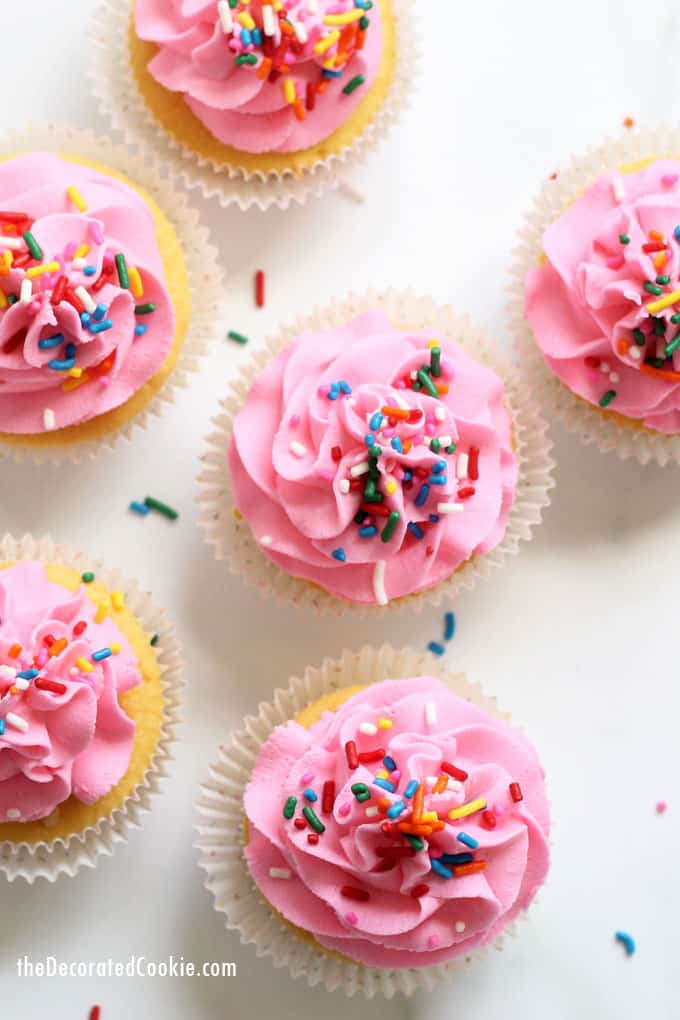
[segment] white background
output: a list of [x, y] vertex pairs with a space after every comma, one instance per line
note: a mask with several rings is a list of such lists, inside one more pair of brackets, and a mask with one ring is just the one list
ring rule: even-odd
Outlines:
[[[203, 886], [192, 844], [193, 801], [216, 747], [257, 703], [307, 664], [367, 641], [409, 642], [420, 648], [441, 635], [442, 613], [357, 624], [279, 610], [230, 577], [202, 541], [196, 526], [195, 475], [209, 421], [237, 364], [252, 352], [222, 339], [230, 327], [252, 336], [252, 345], [309, 306], [354, 289], [407, 285], [472, 313], [500, 345], [509, 342], [504, 306], [507, 268], [521, 214], [546, 176], [571, 154], [619, 130], [626, 114], [640, 123], [678, 118], [679, 14], [673, 0], [658, 0], [652, 7], [616, 0], [468, 4], [423, 0], [413, 6], [426, 45], [422, 73], [404, 122], [355, 180], [368, 199], [362, 207], [336, 195], [288, 212], [240, 214], [195, 199], [219, 239], [227, 283], [210, 359], [171, 412], [128, 447], [83, 466], [57, 469], [0, 464], [0, 531], [49, 533], [125, 569], [172, 612], [186, 651], [187, 704], [174, 773], [140, 832], [94, 871], [52, 885], [0, 884], [0, 1012], [4, 1017], [84, 1020], [93, 1002], [102, 1004], [102, 1020], [204, 1018], [377, 1018], [379, 1014], [433, 1020], [462, 1016], [476, 1020], [678, 1017], [680, 999], [671, 968], [680, 951], [677, 853], [680, 846], [678, 759], [678, 470], [623, 464], [555, 430], [558, 487], [537, 537], [512, 564], [457, 602], [458, 631], [446, 660], [497, 694], [542, 750], [554, 806], [554, 863], [548, 883], [520, 937], [472, 967], [457, 983], [407, 1003], [365, 1003], [294, 982], [228, 933]], [[88, 95], [86, 26], [92, 0], [4, 2], [12, 31], [4, 34], [0, 130], [50, 117], [106, 130]], [[182, 956], [194, 960], [235, 960], [238, 980], [16, 981], [14, 958], [24, 954], [75, 959]], [[153, 493], [182, 509], [179, 522], [131, 516], [127, 503]], [[253, 309], [251, 275], [259, 267], [268, 273], [267, 308]], [[612, 937], [616, 928], [628, 929], [639, 943], [630, 960]], [[659, 798], [670, 802], [665, 816], [654, 812]]]

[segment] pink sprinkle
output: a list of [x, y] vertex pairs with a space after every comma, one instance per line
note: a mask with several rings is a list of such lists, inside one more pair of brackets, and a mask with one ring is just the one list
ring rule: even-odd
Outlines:
[[397, 481], [402, 481], [404, 477], [405, 473], [402, 467], [394, 467], [393, 472], [394, 476]]
[[351, 802], [345, 800], [338, 808], [338, 813], [341, 817], [345, 817], [350, 813], [351, 809]]
[[77, 246], [76, 242], [70, 242], [65, 246], [63, 255], [66, 261], [70, 261], [73, 259]]
[[403, 390], [406, 388], [406, 384], [404, 380], [399, 380], [393, 384], [395, 389]]
[[353, 912], [349, 912], [345, 914], [345, 919], [349, 925], [355, 925], [358, 923], [358, 919], [357, 915]]
[[114, 256], [111, 251], [107, 250], [104, 255], [103, 260], [104, 265], [108, 266], [112, 266], [114, 263]]
[[438, 936], [433, 934], [428, 937], [428, 948], [435, 948], [440, 945], [440, 940]]
[[90, 220], [88, 225], [90, 236], [95, 243], [100, 245], [104, 243], [104, 237], [100, 226], [98, 222], [94, 220]]
[[455, 369], [452, 363], [447, 359], [441, 359], [441, 373], [444, 378], [449, 379], [454, 378], [455, 374]]
[[425, 438], [424, 433], [420, 432], [413, 437], [412, 443], [416, 446], [423, 444]]
[[625, 265], [625, 258], [622, 256], [615, 256], [607, 259], [606, 262], [607, 268], [614, 270], [617, 270], [621, 268]]
[[299, 414], [295, 414], [290, 417], [289, 423], [290, 427], [295, 428], [299, 426], [301, 419]]
[[105, 388], [109, 385], [110, 381], [110, 376], [104, 375], [99, 377], [99, 383], [100, 387]]
[[375, 521], [374, 517], [370, 516], [365, 517], [362, 523], [362, 526], [368, 527], [374, 525]]
[[395, 436], [397, 432], [396, 428], [386, 428], [382, 430], [385, 438], [389, 439]]
[[433, 437], [436, 432], [436, 427], [432, 424], [427, 424], [425, 430], [425, 434], [429, 437]]
[[313, 772], [307, 772], [300, 778], [301, 785], [305, 786], [309, 784], [314, 779], [315, 775]]
[[658, 814], [663, 814], [667, 809], [667, 802], [663, 801], [659, 801], [656, 805], [656, 810]]
[[329, 481], [333, 481], [335, 477], [335, 472], [331, 470], [323, 468], [319, 468], [317, 472], [322, 479]]
[[39, 300], [35, 300], [30, 304], [30, 309], [35, 315], [39, 312], [41, 308], [41, 303]]
[[394, 785], [398, 784], [401, 778], [402, 774], [400, 770], [395, 770], [390, 773], [390, 780]]
[[39, 668], [42, 668], [46, 664], [48, 656], [47, 649], [41, 649], [36, 658], [36, 661]]
[[320, 385], [317, 390], [318, 395], [321, 397], [328, 397], [329, 393], [329, 388], [326, 386]]
[[680, 175], [673, 173], [669, 174], [664, 174], [661, 179], [662, 184], [666, 187], [673, 187], [678, 181]]

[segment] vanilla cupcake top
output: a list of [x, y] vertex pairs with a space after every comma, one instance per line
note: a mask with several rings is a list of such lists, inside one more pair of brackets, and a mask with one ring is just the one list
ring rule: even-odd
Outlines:
[[276, 728], [261, 747], [244, 800], [249, 827], [245, 858], [255, 882], [271, 905], [284, 919], [311, 934], [323, 946], [368, 966], [395, 968], [428, 966], [447, 962], [497, 938], [532, 901], [548, 872], [550, 818], [543, 773], [535, 751], [523, 733], [452, 693], [442, 681], [430, 677], [374, 683], [350, 697], [336, 711], [326, 712], [308, 729], [292, 721]]
[[382, 28], [378, 1], [369, 0], [240, 0], [197, 0], [189, 5], [183, 0], [137, 0], [135, 7], [135, 29], [140, 38], [157, 44], [159, 50], [148, 66], [152, 76], [167, 89], [183, 94], [192, 112], [219, 141], [240, 150], [256, 153], [292, 152], [306, 149], [328, 137], [348, 119], [376, 78], [382, 54]]
[[543, 240], [544, 260], [530, 270], [526, 283], [526, 315], [544, 358], [557, 377], [584, 400], [643, 423], [648, 428], [667, 434], [680, 434], [680, 161], [663, 159], [628, 174], [612, 170], [596, 181], [545, 231]]
[[317, 584], [338, 597], [353, 602], [384, 605], [390, 600], [435, 586], [473, 556], [490, 552], [502, 539], [516, 491], [518, 468], [502, 379], [453, 342], [427, 333], [394, 328], [383, 311], [372, 311], [332, 330], [304, 333], [286, 347], [258, 377], [235, 420], [229, 455], [234, 503], [249, 525], [263, 553], [284, 571]]
[[31, 153], [0, 163], [0, 432], [32, 435], [82, 423], [126, 403], [161, 368], [173, 344], [175, 321], [152, 216], [144, 200], [132, 187], [115, 178], [52, 153]]

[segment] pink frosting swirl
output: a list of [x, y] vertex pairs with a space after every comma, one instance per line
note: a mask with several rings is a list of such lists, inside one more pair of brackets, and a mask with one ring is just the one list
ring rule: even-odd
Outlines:
[[639, 171], [623, 175], [611, 171], [588, 188], [545, 232], [543, 243], [546, 261], [530, 271], [526, 285], [526, 315], [546, 362], [557, 377], [581, 398], [642, 422], [648, 428], [667, 434], [680, 433], [680, 161], [659, 160]]
[[[277, 13], [271, 4], [256, 0], [232, 9], [225, 3], [220, 14], [216, 0], [136, 0], [135, 23], [139, 37], [158, 44], [158, 52], [149, 65], [149, 71], [160, 84], [171, 91], [183, 93], [192, 112], [220, 142], [248, 152], [289, 152], [307, 149], [330, 135], [346, 121], [372, 84], [379, 70], [382, 48], [382, 26], [377, 2], [367, 11], [346, 0], [286, 0]], [[358, 79], [362, 79], [350, 92], [343, 91]], [[336, 23], [346, 17], [353, 19], [345, 25]]]
[[[512, 448], [511, 423], [505, 406], [503, 381], [452, 341], [431, 341], [431, 335], [394, 329], [383, 312], [368, 312], [334, 330], [302, 334], [279, 354], [257, 379], [235, 421], [229, 456], [235, 504], [249, 524], [263, 552], [286, 573], [317, 583], [340, 599], [375, 604], [437, 585], [471, 557], [493, 550], [503, 536], [516, 487], [518, 467]], [[439, 351], [440, 375], [432, 375], [433, 342]]]
[[[262, 747], [244, 798], [250, 833], [245, 855], [252, 876], [268, 901], [291, 923], [311, 933], [320, 944], [369, 966], [416, 967], [446, 962], [496, 938], [521, 910], [527, 909], [548, 871], [549, 810], [540, 763], [532, 746], [520, 732], [453, 694], [441, 681], [427, 676], [413, 679], [376, 683], [348, 699], [336, 712], [327, 712], [308, 730], [293, 722], [277, 727]], [[436, 831], [410, 839], [404, 829], [426, 832], [414, 819], [418, 784], [424, 789], [423, 816]], [[360, 764], [351, 769], [349, 743], [354, 742]], [[449, 812], [470, 804], [470, 813], [452, 820]], [[433, 785], [440, 776], [449, 782], [435, 794]], [[310, 807], [323, 831], [313, 824]]]
[[[136, 658], [127, 640], [110, 617], [95, 623], [96, 608], [82, 589], [75, 594], [48, 579], [43, 563], [25, 561], [0, 572], [0, 821], [26, 822], [45, 818], [70, 796], [92, 805], [117, 785], [129, 766], [136, 726], [119, 705], [118, 696], [141, 682]], [[93, 653], [110, 650], [109, 657], [93, 659]], [[84, 669], [83, 662], [90, 663], [91, 670]]]
[[[0, 164], [0, 431], [18, 434], [34, 434], [83, 422], [123, 404], [157, 372], [169, 352], [174, 338], [174, 314], [166, 287], [152, 216], [142, 198], [127, 184], [49, 153], [32, 153]], [[143, 293], [137, 298], [120, 280], [115, 256], [125, 258], [125, 266], [139, 274]], [[28, 231], [37, 246], [35, 259], [23, 237]], [[88, 207], [81, 212], [72, 196]]]

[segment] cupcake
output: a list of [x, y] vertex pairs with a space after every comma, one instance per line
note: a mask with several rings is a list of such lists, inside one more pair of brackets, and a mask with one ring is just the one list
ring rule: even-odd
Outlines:
[[518, 309], [516, 320], [527, 370], [569, 427], [604, 449], [615, 449], [623, 456], [636, 456], [640, 461], [680, 459], [680, 158], [638, 157], [639, 139], [600, 151], [547, 184], [535, 210], [515, 273], [524, 288], [524, 323]]
[[293, 197], [302, 200], [310, 190], [337, 184], [336, 167], [355, 163], [359, 152], [391, 123], [409, 90], [414, 37], [398, 38], [403, 0], [253, 0], [205, 0], [188, 6], [180, 0], [132, 0], [132, 18], [127, 9], [98, 12], [96, 33], [107, 40], [108, 59], [92, 68], [104, 107], [126, 131], [162, 145], [190, 182], [231, 201], [287, 204]]
[[267, 364], [257, 359], [234, 389], [211, 445], [202, 482], [203, 522], [218, 550], [250, 581], [290, 602], [330, 606], [382, 607], [452, 594], [516, 548], [518, 537], [527, 537], [552, 484], [543, 424], [501, 357], [491, 355], [470, 325], [426, 303], [388, 295], [368, 299], [349, 316], [340, 304], [293, 329], [269, 347]]
[[[84, 155], [65, 155], [57, 150], [58, 134], [50, 131], [54, 147], [6, 156], [0, 166], [0, 452], [42, 459], [75, 459], [132, 431], [133, 424], [143, 424], [148, 411], [158, 411], [161, 401], [171, 399], [173, 386], [198, 349], [196, 333], [187, 343], [193, 285], [183, 241], [185, 209], [168, 201], [166, 213], [150, 192], [112, 166], [90, 161], [91, 138], [83, 136]], [[208, 270], [205, 297], [212, 301], [212, 254], [201, 231], [191, 250], [203, 247]], [[159, 199], [167, 201], [172, 189], [159, 185], [154, 170], [143, 172], [142, 181], [153, 184]], [[126, 156], [102, 145], [101, 153], [124, 161]]]
[[429, 673], [408, 675], [414, 653], [367, 650], [311, 671], [257, 715], [223, 752], [200, 802], [203, 863], [220, 907], [245, 941], [255, 941], [259, 955], [278, 953], [278, 962], [347, 990], [410, 990], [445, 974], [474, 951], [496, 942], [529, 907], [548, 874], [550, 815], [542, 768], [532, 744], [463, 678], [429, 676], [431, 662], [419, 661]]
[[83, 569], [83, 560], [66, 555], [46, 541], [38, 544], [27, 538], [18, 543], [6, 538], [0, 546], [0, 869], [11, 879], [20, 876], [31, 881], [40, 876], [53, 880], [62, 872], [73, 874], [83, 865], [92, 866], [100, 853], [110, 854], [112, 845], [125, 837], [128, 824], [135, 824], [139, 810], [145, 810], [164, 770], [175, 723], [178, 682], [175, 641], [165, 622], [131, 586], [123, 586], [103, 569]]

